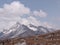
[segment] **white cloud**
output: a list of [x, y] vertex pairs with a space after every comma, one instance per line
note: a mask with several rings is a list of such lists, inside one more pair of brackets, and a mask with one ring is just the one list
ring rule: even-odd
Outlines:
[[31, 16], [30, 17], [22, 19], [22, 24], [28, 25], [31, 24], [37, 26], [41, 25], [40, 22], [41, 21], [38, 21], [35, 17]]
[[56, 26], [52, 24], [47, 22], [43, 22], [43, 26], [50, 28], [55, 28], [56, 30]]
[[10, 4], [4, 4], [3, 8], [0, 8], [0, 23], [1, 21], [4, 22], [8, 21], [6, 22], [11, 21], [18, 21], [22, 18], [19, 17], [22, 16], [25, 14], [29, 14], [30, 13], [30, 9], [24, 6], [25, 5], [21, 3], [17, 1], [18, 2], [15, 1]]
[[28, 20], [29, 19], [24, 18], [20, 21], [23, 23], [20, 23], [28, 26], [30, 23]]
[[39, 26], [40, 25], [40, 21], [39, 21], [35, 18], [31, 16], [29, 18], [28, 16], [28, 21], [32, 24], [36, 26]]
[[11, 24], [13, 24], [13, 22], [16, 22], [21, 20], [21, 16], [23, 16], [25, 14], [29, 14], [30, 13], [30, 9], [29, 8], [24, 6], [25, 5], [17, 1], [15, 1], [9, 4], [4, 4], [3, 8], [0, 8], [0, 26], [1, 24], [0, 29], [1, 29], [6, 27], [10, 25]]
[[29, 14], [30, 13], [30, 9], [24, 6], [24, 5], [17, 1], [18, 2], [13, 2], [10, 4], [4, 4], [3, 8], [0, 8], [0, 16], [9, 16], [9, 15], [11, 16], [16, 15], [14, 16], [19, 15], [21, 16], [25, 14]]
[[38, 10], [40, 11], [33, 11], [33, 15], [35, 16], [46, 17], [47, 15], [47, 13], [42, 10]]

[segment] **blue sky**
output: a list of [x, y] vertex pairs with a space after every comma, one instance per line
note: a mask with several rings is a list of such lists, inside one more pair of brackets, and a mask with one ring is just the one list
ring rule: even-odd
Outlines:
[[[4, 6], [5, 4], [11, 4], [12, 2], [14, 2], [14, 1], [17, 2], [17, 1], [24, 5], [24, 6], [30, 9], [31, 13], [35, 11], [39, 11], [42, 10], [42, 12], [46, 12], [44, 13], [46, 15], [45, 17], [41, 17], [41, 14], [39, 12], [40, 16], [39, 15], [38, 16], [33, 15], [32, 13], [31, 15], [33, 15], [34, 18], [36, 18], [39, 21], [44, 23], [44, 22], [47, 22], [48, 24], [51, 24], [51, 25], [56, 25], [56, 27], [60, 28], [60, 0], [0, 0], [0, 8], [4, 8]], [[23, 18], [28, 18], [30, 14], [27, 14], [22, 16], [20, 16], [21, 18], [23, 17]], [[6, 28], [2, 26], [2, 28]], [[5, 6], [5, 7], [7, 7]], [[4, 23], [4, 22], [2, 24]], [[7, 24], [5, 23], [5, 24]], [[45, 13], [46, 13], [46, 14]], [[1, 15], [1, 14], [0, 14]], [[4, 16], [3, 16], [4, 17]], [[32, 16], [31, 16], [32, 17]], [[1, 19], [0, 19], [1, 20]], [[4, 20], [5, 21], [5, 20]]]

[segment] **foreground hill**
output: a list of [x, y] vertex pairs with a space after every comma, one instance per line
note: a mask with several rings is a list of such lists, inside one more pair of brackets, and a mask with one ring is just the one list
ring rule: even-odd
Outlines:
[[60, 45], [60, 30], [59, 30], [45, 34], [32, 36], [26, 37], [18, 37], [10, 39], [0, 40], [0, 44], [3, 45], [9, 45], [7, 44], [12, 45], [43, 45], [41, 44], [46, 45]]

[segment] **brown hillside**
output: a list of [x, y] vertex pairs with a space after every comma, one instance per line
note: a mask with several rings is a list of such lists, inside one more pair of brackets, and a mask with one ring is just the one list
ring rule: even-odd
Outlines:
[[59, 30], [51, 33], [50, 33], [42, 35], [38, 35], [29, 37], [23, 38], [17, 37], [19, 38], [8, 39], [0, 41], [0, 45], [18, 45], [23, 44], [23, 41], [25, 45], [60, 45], [60, 30]]

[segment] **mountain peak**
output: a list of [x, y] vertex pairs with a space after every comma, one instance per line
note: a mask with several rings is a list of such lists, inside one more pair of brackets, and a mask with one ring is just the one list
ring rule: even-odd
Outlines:
[[[30, 36], [38, 34], [38, 35], [41, 34], [39, 35], [44, 34], [50, 32], [49, 30], [52, 30], [48, 28], [43, 26], [37, 26], [30, 24], [28, 26], [20, 23], [18, 21], [17, 23], [13, 25], [13, 26], [8, 29], [7, 29], [3, 32], [6, 32], [0, 37], [2, 38], [6, 38], [6, 37], [10, 38], [19, 37], [17, 36], [23, 37]], [[5, 33], [6, 33], [6, 34], [5, 35]]]

